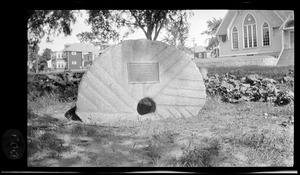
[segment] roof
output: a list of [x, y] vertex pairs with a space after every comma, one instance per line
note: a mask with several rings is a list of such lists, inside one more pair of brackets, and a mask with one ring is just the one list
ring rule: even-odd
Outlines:
[[65, 45], [65, 49], [61, 50], [64, 51], [70, 51], [85, 52], [98, 52], [99, 50], [98, 48], [94, 46], [89, 44], [79, 43], [75, 43], [71, 44], [67, 44]]
[[280, 31], [282, 29], [286, 30], [284, 29], [288, 28], [292, 27], [293, 29], [294, 26], [294, 15], [292, 14], [293, 15], [289, 15], [288, 17], [280, 27]]
[[[206, 50], [204, 46], [195, 46], [195, 53], [204, 52], [206, 52]], [[193, 47], [193, 49], [194, 49], [194, 48]]]
[[[260, 10], [261, 14], [266, 18], [269, 20], [270, 24], [273, 28], [278, 27], [280, 27], [283, 23], [290, 15], [294, 16], [294, 12], [291, 10]], [[234, 17], [238, 10], [229, 10], [226, 14], [216, 32], [216, 35], [222, 35], [227, 34], [227, 29]]]
[[218, 28], [216, 32], [216, 35], [222, 35], [227, 33], [227, 28], [229, 25], [234, 16], [237, 11], [238, 10], [228, 10], [227, 13], [226, 13], [224, 18], [223, 18], [221, 23]]

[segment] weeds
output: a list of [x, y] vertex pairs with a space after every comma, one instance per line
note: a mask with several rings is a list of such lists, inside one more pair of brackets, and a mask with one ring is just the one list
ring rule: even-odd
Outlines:
[[53, 130], [53, 126], [57, 126], [54, 124], [57, 124], [58, 120], [54, 118], [49, 115], [41, 116], [36, 114], [30, 109], [29, 108], [27, 112], [28, 122], [27, 130], [28, 152], [28, 157], [32, 156], [33, 155], [38, 152], [41, 152], [46, 151], [50, 154], [49, 156], [53, 158], [58, 158], [58, 154], [64, 151], [69, 150], [69, 147], [63, 146], [64, 141], [58, 138], [57, 138], [56, 134], [54, 134]]
[[213, 157], [218, 155], [219, 153], [220, 146], [218, 141], [214, 141], [212, 144], [207, 147], [195, 147], [192, 149], [185, 151], [181, 157], [179, 159], [173, 158], [173, 166], [186, 167], [209, 167], [213, 166], [212, 161]]
[[82, 135], [80, 134], [82, 134], [84, 129], [82, 125], [76, 125], [74, 126], [73, 126], [71, 130], [72, 136]]
[[63, 146], [64, 141], [60, 139], [58, 139], [56, 135], [50, 132], [40, 132], [43, 133], [39, 136], [38, 131], [29, 131], [28, 144], [28, 158], [37, 152], [40, 152], [44, 150], [46, 150], [50, 151], [50, 157], [55, 157], [57, 158], [59, 156], [53, 156], [61, 153], [61, 152], [69, 150], [69, 147], [67, 146]]
[[231, 140], [234, 145], [239, 145], [252, 148], [253, 149], [261, 151], [274, 151], [279, 153], [286, 152], [291, 152], [292, 148], [293, 139], [292, 137], [287, 135], [285, 130], [281, 131], [281, 132], [277, 130], [272, 129], [268, 129], [262, 128], [264, 129], [260, 129], [257, 131], [249, 131], [235, 135]]
[[41, 109], [43, 109], [49, 106], [54, 105], [60, 104], [62, 102], [59, 99], [58, 95], [53, 93], [44, 93], [46, 94], [38, 98], [32, 98], [32, 93], [29, 93], [27, 100], [28, 109], [32, 111], [37, 111]]
[[77, 125], [73, 126], [71, 130], [71, 134], [74, 136], [83, 135], [90, 137], [95, 137], [99, 135], [96, 133], [98, 133], [96, 128], [93, 126], [86, 125], [82, 124]]
[[283, 165], [282, 161], [288, 158], [293, 156], [293, 135], [285, 130], [278, 131], [278, 129], [262, 128], [257, 131], [255, 130], [244, 132], [236, 132], [236, 135], [229, 139], [230, 142], [233, 146], [238, 147], [236, 146], [244, 147], [248, 156], [250, 163], [248, 164], [253, 164], [258, 162], [262, 162], [275, 165]]

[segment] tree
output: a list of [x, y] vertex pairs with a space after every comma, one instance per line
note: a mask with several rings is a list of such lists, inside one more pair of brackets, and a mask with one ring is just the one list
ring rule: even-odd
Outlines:
[[104, 43], [107, 43], [102, 40], [101, 39], [99, 36], [100, 35], [96, 35], [92, 32], [82, 32], [76, 35], [80, 42], [83, 43], [90, 43], [94, 45], [95, 46], [100, 46]]
[[[170, 45], [172, 45], [182, 50], [186, 50], [187, 48], [185, 45], [185, 43], [188, 37], [189, 29], [189, 23], [187, 22], [188, 14], [187, 12], [182, 12], [184, 13], [178, 13], [178, 15], [173, 17], [172, 23], [169, 24], [166, 28], [167, 35], [164, 37], [163, 41]], [[193, 14], [191, 11], [189, 14], [189, 16], [190, 18]]]
[[50, 36], [55, 34], [58, 35], [62, 33], [66, 36], [71, 34], [71, 23], [75, 23], [76, 19], [75, 14], [78, 11], [66, 10], [30, 10], [29, 9], [27, 18], [28, 18], [27, 28], [28, 34], [28, 45], [30, 48], [34, 48], [47, 33], [47, 42], [51, 42], [51, 40]]
[[49, 67], [47, 65], [47, 61], [45, 60], [41, 60], [40, 62], [39, 60], [38, 67], [39, 71], [44, 71], [45, 69], [45, 68]]
[[31, 62], [37, 59], [39, 50], [39, 46], [37, 45], [34, 46], [36, 47], [29, 47], [28, 45], [28, 53], [27, 51], [28, 57], [28, 61], [32, 61]]
[[51, 56], [52, 50], [48, 48], [47, 48], [45, 49], [44, 50], [44, 51], [41, 56], [41, 60], [43, 60], [47, 61], [51, 59]]
[[77, 36], [82, 42], [96, 40], [97, 42], [113, 40], [119, 40], [122, 26], [128, 29], [122, 37], [126, 37], [129, 33], [134, 33], [136, 29], [141, 29], [144, 33], [147, 39], [152, 40], [157, 40], [158, 36], [162, 29], [168, 24], [174, 22], [173, 16], [175, 16], [181, 13], [185, 13], [185, 11], [175, 10], [88, 10], [89, 17], [86, 22], [92, 26], [92, 32], [83, 32]]
[[222, 20], [220, 17], [219, 19], [213, 18], [212, 20], [208, 20], [207, 23], [208, 30], [205, 31], [201, 33], [202, 35], [205, 34], [212, 36], [206, 40], [208, 40], [208, 47], [207, 45], [206, 50], [211, 51], [212, 58], [213, 57], [218, 57], [218, 49], [217, 47], [219, 43], [217, 37], [216, 38], [215, 34], [218, 28], [222, 21]]

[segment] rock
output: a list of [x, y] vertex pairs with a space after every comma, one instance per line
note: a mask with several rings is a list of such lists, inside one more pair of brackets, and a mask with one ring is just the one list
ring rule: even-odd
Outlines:
[[77, 121], [83, 122], [82, 121], [79, 116], [75, 113], [76, 109], [76, 106], [72, 108], [65, 113], [65, 117], [70, 120]]
[[100, 57], [96, 58], [93, 64], [86, 72], [83, 76], [79, 86], [78, 94], [76, 114], [85, 122], [116, 123], [124, 123], [125, 120], [135, 121], [148, 120], [157, 120], [172, 117], [172, 118], [196, 116], [205, 103], [206, 99], [206, 89], [202, 77], [198, 68], [192, 60], [183, 52], [172, 46], [167, 45], [161, 42], [143, 39], [141, 40], [128, 40], [107, 49], [102, 53]]

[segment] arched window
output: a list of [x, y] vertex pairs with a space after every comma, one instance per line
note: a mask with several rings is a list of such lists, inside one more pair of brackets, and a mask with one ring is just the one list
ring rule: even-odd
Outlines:
[[256, 26], [256, 22], [254, 18], [251, 14], [248, 14], [244, 20], [243, 29], [244, 27], [244, 48], [248, 48], [257, 47], [257, 41]]
[[238, 49], [238, 31], [236, 27], [235, 26], [232, 30], [232, 48], [234, 49]]
[[262, 27], [263, 39], [262, 37], [263, 41], [261, 42], [263, 42], [263, 46], [269, 46], [270, 44], [270, 32], [269, 25], [265, 22], [264, 22]]

